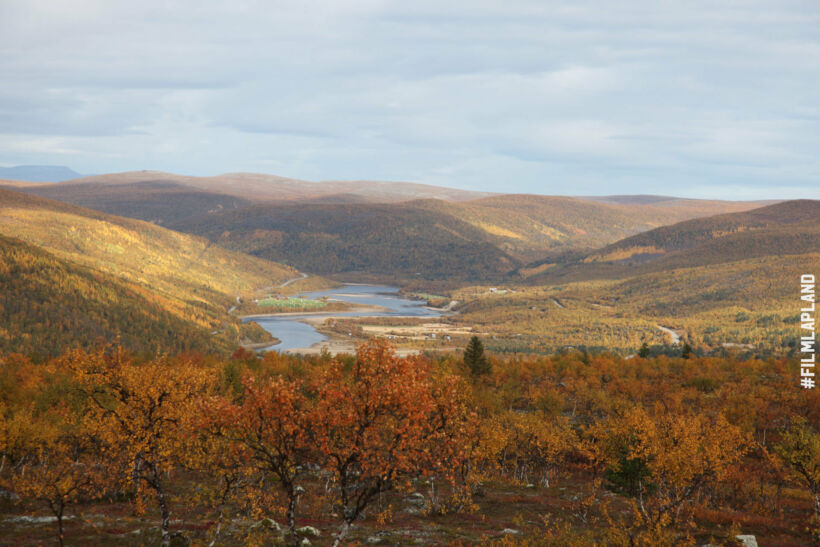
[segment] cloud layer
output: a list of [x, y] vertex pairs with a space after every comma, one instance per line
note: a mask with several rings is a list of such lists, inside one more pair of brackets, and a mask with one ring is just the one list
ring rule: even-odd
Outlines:
[[297, 178], [407, 180], [472, 189], [560, 194], [654, 193], [723, 198], [820, 197], [820, 4], [810, 0], [676, 2], [656, 1], [473, 1], [456, 4], [428, 1], [233, 1], [120, 2], [107, 0], [3, 0], [0, 9], [0, 164], [65, 164], [84, 173], [153, 168], [201, 176], [232, 171], [268, 172]]

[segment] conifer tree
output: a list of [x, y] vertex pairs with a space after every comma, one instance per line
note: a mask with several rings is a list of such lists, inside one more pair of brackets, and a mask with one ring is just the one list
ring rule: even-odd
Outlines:
[[491, 365], [487, 357], [484, 352], [484, 346], [478, 336], [472, 336], [464, 352], [464, 362], [473, 376], [480, 376], [491, 372]]
[[642, 358], [647, 358], [650, 354], [650, 350], [647, 342], [644, 341], [640, 348], [638, 352], [638, 356]]

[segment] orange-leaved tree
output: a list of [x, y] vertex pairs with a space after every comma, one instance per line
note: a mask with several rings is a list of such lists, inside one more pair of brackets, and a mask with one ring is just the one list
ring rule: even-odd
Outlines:
[[333, 361], [317, 382], [317, 403], [313, 416], [316, 445], [323, 457], [325, 466], [332, 475], [336, 500], [341, 507], [342, 523], [333, 545], [342, 543], [352, 524], [381, 492], [409, 484], [410, 479], [439, 468], [439, 454], [450, 452], [445, 444], [457, 441], [459, 436], [446, 435], [441, 420], [436, 417], [442, 410], [436, 391], [429, 361], [418, 356], [399, 358], [388, 344], [377, 340], [362, 345], [358, 349], [355, 361], [348, 367]]
[[[477, 508], [472, 500], [472, 490], [477, 478], [472, 474], [474, 462], [475, 441], [479, 431], [479, 419], [477, 413], [471, 408], [471, 387], [461, 377], [443, 372], [439, 372], [432, 377], [432, 399], [434, 404], [428, 417], [428, 426], [430, 435], [428, 442], [435, 443], [436, 449], [433, 457], [428, 460], [428, 468], [421, 472], [429, 484], [429, 511], [438, 513], [471, 511]], [[450, 487], [449, 495], [442, 495], [443, 488], [436, 489], [436, 484], [443, 484]]]
[[190, 412], [195, 411], [194, 402], [207, 391], [213, 380], [213, 374], [187, 359], [178, 361], [162, 357], [143, 363], [137, 363], [120, 346], [109, 350], [102, 348], [89, 352], [78, 350], [65, 356], [66, 365], [74, 372], [81, 390], [89, 399], [87, 423], [102, 445], [113, 472], [125, 483], [130, 483], [134, 490], [139, 508], [142, 500], [142, 485], [147, 486], [155, 495], [161, 518], [162, 545], [170, 544], [170, 511], [164, 478], [183, 459], [188, 439], [181, 427]]
[[712, 487], [726, 475], [732, 465], [739, 461], [748, 450], [749, 442], [739, 428], [729, 423], [723, 416], [692, 412], [677, 404], [671, 408], [658, 404], [651, 413], [641, 407], [628, 411], [619, 423], [619, 433], [629, 444], [626, 460], [634, 467], [645, 470], [635, 474], [635, 507], [636, 525], [631, 532], [634, 540], [670, 538], [671, 528], [683, 517], [682, 511], [701, 489]]
[[266, 477], [276, 478], [287, 498], [286, 520], [289, 532], [288, 544], [299, 545], [301, 538], [296, 527], [296, 511], [299, 498], [303, 490], [297, 482], [312, 460], [310, 436], [310, 403], [303, 393], [301, 383], [278, 378], [257, 381], [250, 377], [243, 380], [244, 394], [240, 400], [233, 401], [217, 396], [205, 398], [200, 403], [200, 413], [197, 421], [199, 429], [218, 442], [226, 442], [235, 448], [236, 460], [212, 460], [222, 471], [235, 469], [234, 465], [238, 462], [247, 473], [260, 472]]
[[494, 456], [502, 473], [507, 464], [512, 465], [512, 474], [515, 480], [527, 483], [533, 474], [537, 477], [541, 486], [548, 487], [553, 474], [576, 443], [576, 437], [567, 418], [562, 416], [550, 416], [540, 411], [522, 412], [508, 411], [497, 417], [493, 422], [495, 427], [503, 437], [505, 442], [500, 447], [500, 451]]

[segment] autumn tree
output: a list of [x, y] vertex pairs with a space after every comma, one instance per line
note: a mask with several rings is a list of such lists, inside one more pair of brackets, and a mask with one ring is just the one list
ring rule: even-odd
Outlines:
[[340, 545], [353, 523], [377, 496], [430, 469], [435, 469], [439, 452], [447, 449], [448, 436], [442, 434], [441, 421], [433, 419], [441, 409], [436, 399], [429, 362], [418, 356], [399, 358], [383, 340], [362, 345], [358, 350], [355, 361], [349, 369], [339, 362], [332, 362], [318, 381], [317, 404], [314, 414], [317, 447], [333, 480], [336, 499], [340, 506], [343, 522], [333, 544]]
[[106, 483], [97, 451], [92, 439], [85, 435], [80, 418], [63, 405], [37, 413], [31, 406], [19, 407], [14, 413], [4, 412], [0, 403], [0, 453], [2, 457], [0, 468], [0, 484], [23, 498], [35, 500], [44, 504], [56, 518], [58, 543], [64, 545], [64, 520], [66, 508], [80, 499], [87, 499], [100, 496]]
[[248, 377], [244, 382], [244, 396], [237, 402], [218, 397], [208, 397], [200, 403], [200, 414], [196, 421], [200, 428], [218, 441], [225, 441], [236, 448], [236, 460], [217, 461], [217, 467], [224, 471], [236, 470], [235, 463], [239, 462], [247, 472], [258, 471], [266, 477], [276, 479], [287, 498], [286, 519], [289, 532], [289, 544], [298, 545], [301, 539], [296, 527], [296, 513], [299, 497], [304, 490], [296, 483], [311, 462], [311, 446], [309, 420], [310, 404], [302, 392], [301, 383], [278, 378], [257, 381]]
[[465, 364], [473, 376], [479, 376], [487, 374], [491, 372], [491, 364], [484, 351], [484, 346], [478, 336], [472, 336], [469, 341], [464, 353], [463, 359]]
[[170, 511], [164, 479], [180, 460], [185, 450], [186, 437], [181, 426], [196, 400], [205, 393], [212, 380], [207, 371], [187, 360], [176, 361], [162, 357], [141, 364], [135, 363], [122, 348], [116, 347], [109, 351], [101, 349], [88, 353], [79, 350], [66, 355], [66, 364], [74, 371], [81, 390], [89, 399], [88, 423], [103, 446], [104, 453], [122, 480], [131, 484], [135, 491], [138, 507], [142, 500], [142, 485], [154, 492], [161, 517], [162, 545], [170, 544]]
[[522, 412], [508, 411], [492, 419], [488, 427], [495, 431], [485, 432], [484, 458], [491, 458], [493, 464], [503, 473], [508, 466], [515, 481], [527, 483], [535, 477], [543, 487], [548, 487], [553, 474], [575, 442], [575, 435], [570, 426], [568, 419], [562, 416], [557, 417], [549, 416], [540, 411]]
[[775, 452], [787, 467], [792, 478], [807, 488], [813, 499], [815, 523], [815, 535], [820, 541], [820, 435], [804, 417], [793, 417], [791, 426], [784, 431], [782, 439], [775, 447]]
[[[664, 530], [677, 523], [685, 504], [692, 501], [699, 489], [714, 485], [724, 477], [731, 465], [740, 460], [747, 449], [747, 442], [739, 428], [730, 424], [721, 416], [709, 416], [679, 407], [672, 409], [659, 405], [651, 414], [639, 406], [626, 414], [618, 427], [621, 435], [632, 440], [625, 460], [640, 470], [635, 475], [635, 509], [637, 520], [633, 533], [638, 536], [661, 538], [668, 533]], [[639, 469], [645, 466], [645, 472]]]
[[[452, 511], [457, 512], [475, 509], [472, 500], [472, 490], [474, 479], [471, 474], [473, 463], [473, 450], [479, 426], [478, 414], [472, 410], [469, 395], [469, 387], [461, 377], [448, 374], [439, 374], [432, 377], [432, 394], [433, 406], [428, 417], [428, 426], [430, 433], [428, 443], [435, 443], [436, 449], [434, 457], [429, 458], [429, 467], [421, 472], [424, 476], [428, 477], [430, 510], [440, 513]], [[436, 491], [436, 483], [449, 485], [451, 489], [449, 497], [441, 495], [442, 488]]]

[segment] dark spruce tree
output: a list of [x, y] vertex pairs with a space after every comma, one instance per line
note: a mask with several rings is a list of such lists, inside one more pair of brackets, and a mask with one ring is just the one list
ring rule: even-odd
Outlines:
[[638, 352], [638, 356], [642, 358], [647, 358], [650, 354], [650, 350], [647, 342], [643, 342]]
[[682, 359], [690, 359], [692, 355], [692, 348], [688, 343], [684, 343], [681, 354]]
[[463, 359], [465, 364], [468, 368], [473, 376], [480, 376], [491, 372], [491, 365], [487, 357], [484, 352], [484, 346], [480, 339], [476, 336], [472, 336], [465, 350]]

